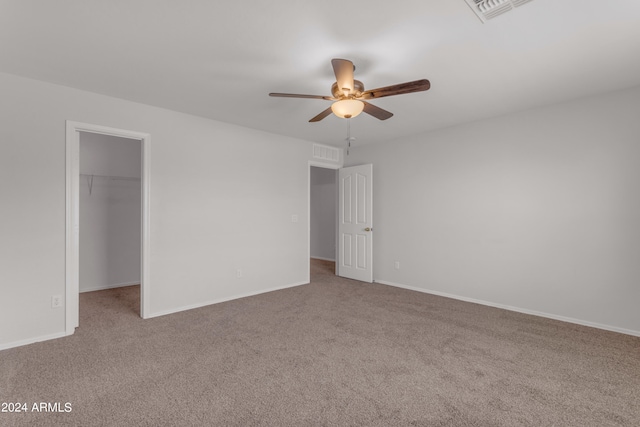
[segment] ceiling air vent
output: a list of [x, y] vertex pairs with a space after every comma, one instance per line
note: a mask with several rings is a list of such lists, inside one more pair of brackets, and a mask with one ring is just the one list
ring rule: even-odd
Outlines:
[[533, 0], [465, 0], [469, 7], [473, 10], [483, 23], [490, 19], [502, 14]]

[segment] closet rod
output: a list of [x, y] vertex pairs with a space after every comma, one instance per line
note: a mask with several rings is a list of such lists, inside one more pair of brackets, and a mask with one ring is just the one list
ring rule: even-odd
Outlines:
[[80, 174], [80, 176], [89, 177], [105, 178], [108, 179], [121, 180], [140, 181], [141, 179], [137, 177], [130, 177], [111, 175], [88, 174]]
[[86, 174], [78, 174], [82, 177], [87, 177], [87, 183], [89, 190], [89, 195], [93, 194], [92, 193], [93, 181], [94, 177], [110, 179], [111, 180], [135, 181], [141, 181], [140, 178], [133, 177], [115, 176], [108, 175]]

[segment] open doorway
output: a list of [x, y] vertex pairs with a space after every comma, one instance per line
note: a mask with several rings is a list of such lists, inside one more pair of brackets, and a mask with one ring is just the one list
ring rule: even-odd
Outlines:
[[[70, 121], [66, 122], [66, 288], [65, 293], [66, 335], [72, 335], [79, 324], [80, 262], [80, 216], [81, 190], [97, 195], [93, 202], [98, 202], [97, 191], [105, 190], [105, 186], [116, 186], [115, 192], [101, 193], [103, 205], [114, 201], [114, 194], [119, 194], [116, 199], [121, 198], [127, 191], [125, 187], [139, 187], [137, 202], [139, 207], [137, 218], [139, 232], [137, 236], [140, 245], [133, 245], [133, 254], [129, 249], [121, 252], [128, 257], [137, 257], [139, 262], [131, 264], [138, 274], [136, 275], [139, 283], [139, 315], [144, 319], [149, 311], [149, 225], [149, 176], [150, 134]], [[102, 139], [112, 136], [117, 141], [128, 144], [136, 144], [140, 155], [129, 162], [132, 164], [138, 162], [139, 168], [135, 177], [124, 171], [122, 163], [114, 169], [93, 165], [94, 169], [88, 169], [90, 161], [86, 159], [81, 169], [80, 140], [82, 134], [85, 139], [87, 134], [93, 134], [93, 138]], [[101, 281], [83, 285], [85, 291], [92, 286], [111, 287], [127, 284], [127, 279], [117, 275], [128, 272], [123, 270], [114, 274], [94, 265], [85, 272], [84, 277], [101, 277]], [[98, 230], [98, 235], [109, 235], [110, 243], [101, 249], [103, 254], [107, 251], [117, 258], [122, 254], [115, 255], [119, 250], [109, 246], [123, 237], [121, 232], [117, 238], [108, 231], [115, 231], [112, 226], [120, 221], [116, 217], [102, 221], [103, 225], [107, 224], [107, 230]], [[120, 205], [113, 210], [125, 212]], [[97, 218], [85, 217], [85, 223]], [[129, 165], [129, 170], [136, 167]]]
[[309, 191], [310, 197], [309, 210], [310, 274], [313, 275], [314, 270], [321, 270], [326, 273], [328, 269], [336, 273], [337, 247], [338, 187], [337, 179], [339, 171], [336, 169], [310, 165], [309, 176]]
[[79, 198], [79, 293], [102, 291], [115, 288], [131, 287], [131, 289], [107, 292], [104, 296], [112, 295], [112, 299], [127, 303], [123, 295], [135, 302], [131, 302], [132, 309], [139, 316], [141, 261], [141, 140], [87, 132], [80, 132], [79, 169], [80, 175]]

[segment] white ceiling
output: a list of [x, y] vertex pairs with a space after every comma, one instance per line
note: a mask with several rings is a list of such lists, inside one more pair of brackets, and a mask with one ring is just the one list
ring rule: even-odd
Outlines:
[[640, 0], [535, 0], [483, 24], [463, 0], [403, 0], [389, 1], [217, 0], [0, 0], [0, 71], [20, 75], [263, 130], [338, 146], [344, 145], [346, 120], [331, 116], [316, 124], [307, 121], [331, 104], [325, 100], [269, 98], [269, 91], [329, 95], [334, 78], [330, 62], [332, 57], [351, 59], [356, 65], [355, 77], [368, 89], [425, 78], [432, 82], [430, 91], [379, 99], [371, 102], [396, 114], [384, 122], [363, 114], [352, 120], [351, 128], [357, 144], [385, 142], [403, 136], [585, 96], [640, 85]]

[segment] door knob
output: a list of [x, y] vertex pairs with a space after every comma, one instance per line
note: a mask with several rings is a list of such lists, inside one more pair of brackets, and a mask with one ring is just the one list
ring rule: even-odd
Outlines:
[[369, 232], [373, 230], [373, 228], [367, 227], [363, 230]]

